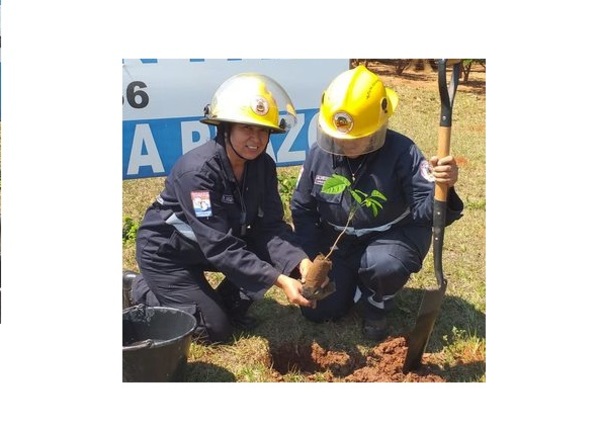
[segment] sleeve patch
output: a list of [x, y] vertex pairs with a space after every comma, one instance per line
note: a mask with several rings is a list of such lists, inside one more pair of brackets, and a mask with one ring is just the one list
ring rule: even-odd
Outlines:
[[430, 163], [426, 160], [423, 160], [420, 164], [419, 168], [420, 172], [420, 173], [424, 179], [430, 182], [434, 182], [435, 180], [434, 176], [433, 176], [431, 167]]
[[212, 215], [211, 203], [210, 199], [210, 195], [208, 191], [191, 191], [191, 197], [196, 217], [208, 217]]

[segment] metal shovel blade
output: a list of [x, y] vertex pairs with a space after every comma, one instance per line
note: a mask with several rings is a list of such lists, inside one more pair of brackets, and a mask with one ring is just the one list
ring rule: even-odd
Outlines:
[[[447, 281], [444, 276], [442, 264], [442, 257], [447, 206], [448, 186], [436, 182], [434, 191], [433, 212], [433, 246], [434, 266], [437, 288], [425, 290], [414, 329], [409, 335], [407, 356], [402, 371], [406, 373], [417, 368], [421, 365], [422, 356], [427, 345], [440, 309], [447, 287]], [[460, 69], [460, 61], [441, 59], [438, 65], [438, 84], [441, 102], [440, 123], [438, 137], [438, 148], [437, 155], [440, 159], [450, 154], [450, 147], [452, 120], [452, 107], [457, 88]], [[452, 65], [452, 77], [449, 87], [446, 81], [446, 65]]]

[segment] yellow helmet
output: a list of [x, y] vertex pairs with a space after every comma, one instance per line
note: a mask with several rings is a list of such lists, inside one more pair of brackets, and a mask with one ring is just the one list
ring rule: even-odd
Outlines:
[[369, 144], [365, 145], [364, 153], [379, 149], [384, 143], [388, 120], [395, 110], [398, 103], [398, 97], [395, 91], [386, 87], [377, 75], [361, 65], [353, 69], [343, 72], [333, 80], [323, 94], [320, 108], [318, 124], [317, 142], [322, 149], [331, 153], [344, 154], [342, 141], [339, 145], [333, 140], [356, 140], [371, 137]]
[[[296, 124], [296, 111], [286, 91], [276, 82], [268, 76], [255, 73], [242, 73], [231, 77], [218, 87], [210, 104], [205, 107], [204, 111], [205, 117], [200, 121], [207, 124], [218, 125], [223, 122], [247, 124], [265, 127], [269, 129], [274, 133], [285, 133]], [[287, 114], [280, 118], [279, 106], [284, 107]]]

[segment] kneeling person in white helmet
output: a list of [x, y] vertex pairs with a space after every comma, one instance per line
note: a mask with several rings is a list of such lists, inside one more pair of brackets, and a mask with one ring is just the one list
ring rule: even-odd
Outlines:
[[[243, 73], [228, 79], [217, 90], [201, 121], [217, 127], [216, 138], [186, 153], [176, 162], [165, 181], [164, 189], [148, 209], [138, 231], [136, 242], [136, 257], [141, 273], [124, 272], [124, 289], [131, 289], [131, 304], [175, 307], [193, 314], [198, 322], [196, 339], [206, 343], [229, 342], [236, 327], [251, 329], [257, 321], [246, 313], [252, 302], [263, 297], [272, 284], [282, 289], [290, 303], [307, 307], [315, 306], [301, 295], [302, 286], [298, 278], [304, 278], [311, 261], [296, 242], [291, 228], [284, 222], [274, 160], [265, 152], [271, 133], [285, 133], [295, 124], [296, 112], [285, 90], [276, 82], [267, 76], [251, 73]], [[205, 278], [205, 272], [222, 272], [226, 278], [214, 289]], [[279, 115], [279, 107], [288, 111], [284, 118]]]

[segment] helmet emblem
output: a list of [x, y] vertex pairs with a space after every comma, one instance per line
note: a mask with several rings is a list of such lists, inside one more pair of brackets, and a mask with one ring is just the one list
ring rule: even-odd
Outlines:
[[381, 102], [381, 106], [383, 111], [387, 114], [388, 112], [388, 103], [387, 98], [383, 98]]
[[353, 126], [353, 120], [351, 116], [347, 113], [342, 111], [335, 113], [333, 119], [334, 125], [337, 130], [342, 133], [349, 133]]
[[263, 116], [267, 114], [269, 110], [269, 104], [267, 100], [261, 97], [257, 97], [254, 101], [251, 107], [254, 113], [260, 116]]

